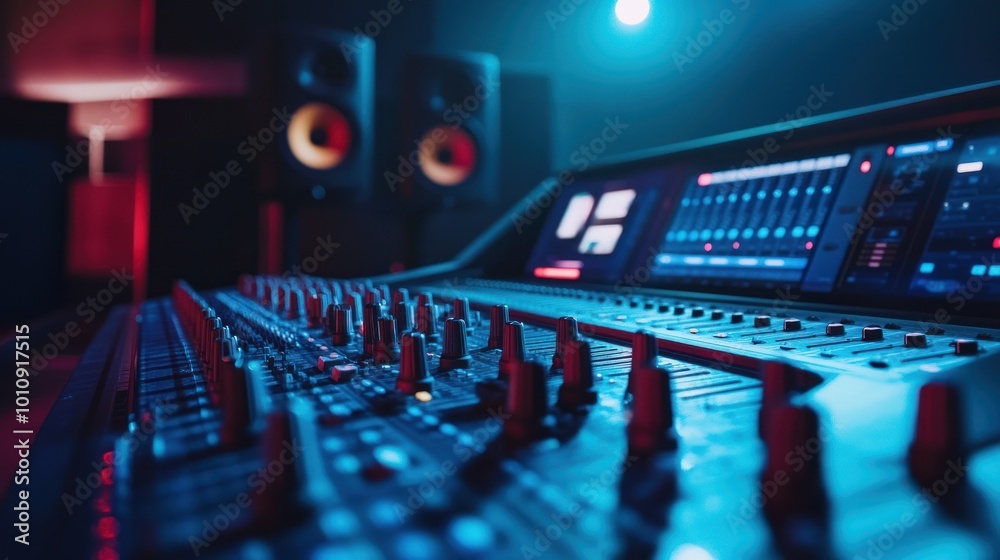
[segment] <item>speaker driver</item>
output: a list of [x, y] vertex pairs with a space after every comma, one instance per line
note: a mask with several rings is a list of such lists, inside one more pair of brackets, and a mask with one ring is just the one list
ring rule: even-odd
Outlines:
[[[453, 187], [466, 181], [475, 172], [478, 156], [477, 147], [472, 137], [463, 129], [450, 126], [436, 126], [427, 132], [420, 141], [420, 168], [426, 178], [439, 186]], [[422, 149], [426, 145], [431, 145], [432, 149]]]
[[288, 128], [288, 145], [295, 159], [304, 166], [317, 170], [328, 170], [339, 166], [348, 156], [353, 140], [351, 126], [347, 118], [341, 111], [325, 103], [311, 102], [300, 107], [293, 115]]

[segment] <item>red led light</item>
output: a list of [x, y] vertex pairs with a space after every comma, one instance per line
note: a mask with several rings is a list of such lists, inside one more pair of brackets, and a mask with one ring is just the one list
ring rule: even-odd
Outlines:
[[808, 241], [805, 245], [805, 247], [807, 250], [811, 250], [814, 248], [814, 244], [812, 241]]
[[118, 533], [118, 522], [112, 517], [104, 517], [98, 522], [97, 531], [99, 536], [104, 539], [113, 539]]
[[738, 242], [734, 242], [733, 245], [733, 249], [739, 249], [740, 247], [740, 243]]
[[992, 244], [992, 248], [1000, 250], [1000, 235], [993, 240]]
[[701, 186], [709, 186], [712, 182], [712, 177], [710, 173], [704, 173], [698, 176], [698, 184]]
[[541, 278], [567, 280], [575, 280], [580, 279], [581, 271], [578, 269], [547, 267], [536, 267], [533, 272], [535, 277]]
[[704, 248], [706, 252], [710, 252], [711, 251], [713, 247], [711, 243], [706, 243], [704, 246]]
[[886, 151], [887, 155], [891, 156], [893, 155], [895, 151], [895, 147], [893, 146], [889, 146]]
[[867, 174], [865, 173], [871, 172], [870, 171], [872, 167], [871, 161], [867, 160], [865, 160], [861, 163], [860, 168], [861, 172]]

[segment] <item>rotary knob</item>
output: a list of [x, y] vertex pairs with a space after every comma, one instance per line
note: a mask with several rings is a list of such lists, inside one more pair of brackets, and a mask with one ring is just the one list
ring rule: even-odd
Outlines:
[[647, 455], [658, 451], [676, 448], [676, 438], [673, 432], [673, 418], [671, 393], [668, 371], [653, 365], [643, 364], [632, 370], [629, 375], [629, 383], [632, 388], [633, 397], [632, 404], [632, 415], [627, 427], [627, 432], [630, 454]]
[[764, 363], [761, 373], [763, 391], [761, 404], [758, 414], [758, 433], [761, 438], [766, 438], [771, 415], [777, 409], [788, 405], [792, 382], [792, 373], [791, 366], [783, 362], [769, 361]]
[[558, 396], [560, 406], [569, 409], [588, 404], [594, 404], [597, 400], [597, 393], [594, 387], [594, 377], [590, 344], [584, 340], [574, 339], [567, 343], [564, 349], [563, 358], [564, 365], [563, 372], [563, 382], [559, 389]]
[[876, 326], [867, 326], [862, 329], [862, 340], [872, 342], [877, 341], [881, 341], [884, 339], [883, 328]]
[[385, 364], [394, 362], [398, 359], [400, 347], [397, 340], [397, 332], [395, 319], [391, 317], [382, 317], [378, 319], [378, 339], [375, 343], [375, 347], [376, 351], [374, 356], [376, 363]]
[[[775, 409], [770, 416], [766, 437], [767, 453], [766, 465], [761, 474], [761, 485], [773, 484], [775, 480], [787, 480], [786, 484], [774, 496], [769, 498], [764, 506], [767, 513], [773, 517], [786, 518], [813, 513], [825, 509], [826, 499], [821, 476], [821, 441], [819, 437], [819, 424], [817, 414], [809, 407], [785, 406]], [[801, 468], [796, 464], [797, 469], [789, 469], [789, 456], [797, 456], [802, 458]]]
[[556, 327], [556, 345], [552, 359], [552, 367], [558, 369], [564, 367], [564, 354], [566, 345], [577, 342], [580, 337], [577, 320], [573, 317], [565, 316], [558, 319]]
[[958, 392], [954, 386], [938, 382], [931, 382], [920, 388], [918, 402], [916, 428], [908, 454], [908, 465], [911, 476], [922, 486], [929, 487], [944, 476], [949, 467], [948, 461], [961, 461], [961, 445], [960, 404]]
[[397, 391], [411, 395], [421, 391], [430, 391], [434, 380], [429, 374], [426, 359], [426, 348], [424, 336], [419, 333], [407, 333], [402, 336], [399, 375], [396, 382]]
[[381, 314], [380, 306], [376, 303], [364, 304], [364, 313], [362, 325], [363, 349], [364, 354], [370, 357], [374, 357], [379, 334], [378, 319]]
[[437, 327], [437, 322], [435, 317], [433, 305], [431, 303], [418, 304], [415, 316], [414, 330], [423, 334], [428, 342], [437, 342], [439, 338]]
[[474, 329], [472, 319], [472, 315], [468, 298], [461, 297], [459, 298], [455, 298], [453, 305], [452, 318], [462, 320], [465, 322], [468, 334], [472, 334]]
[[513, 363], [509, 370], [509, 386], [506, 402], [505, 411], [509, 416], [503, 425], [504, 435], [516, 441], [528, 440], [538, 435], [548, 407], [546, 384], [546, 372], [544, 366], [536, 361]]
[[404, 300], [398, 301], [393, 305], [393, 317], [396, 321], [397, 335], [401, 336], [404, 333], [413, 329], [413, 322], [414, 318], [412, 305]]
[[502, 346], [502, 353], [499, 363], [499, 371], [498, 375], [500, 379], [504, 379], [508, 377], [510, 369], [513, 364], [519, 363], [525, 361], [525, 351], [524, 328], [521, 322], [514, 321], [507, 323], [504, 327], [504, 332]]
[[490, 324], [489, 337], [487, 342], [487, 346], [494, 349], [501, 348], [502, 344], [505, 325], [510, 321], [509, 316], [509, 309], [507, 305], [496, 305], [491, 308], [490, 313]]
[[826, 327], [826, 335], [831, 336], [843, 336], [846, 332], [844, 324], [840, 323], [829, 323]]
[[440, 371], [448, 371], [460, 368], [467, 368], [471, 362], [471, 356], [468, 351], [467, 332], [463, 319], [447, 319], [444, 324], [444, 338], [439, 367]]
[[[634, 371], [642, 366], [655, 366], [657, 362], [658, 351], [656, 338], [654, 334], [648, 332], [640, 329], [633, 334], [631, 349], [631, 370]], [[628, 380], [626, 392], [631, 392], [633, 389], [631, 373]]]

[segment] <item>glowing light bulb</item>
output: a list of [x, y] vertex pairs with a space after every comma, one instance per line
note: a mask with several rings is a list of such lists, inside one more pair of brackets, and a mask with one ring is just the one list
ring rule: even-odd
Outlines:
[[648, 17], [650, 10], [650, 4], [648, 0], [618, 0], [615, 7], [615, 11], [616, 15], [621, 22], [627, 25], [636, 25], [642, 22]]

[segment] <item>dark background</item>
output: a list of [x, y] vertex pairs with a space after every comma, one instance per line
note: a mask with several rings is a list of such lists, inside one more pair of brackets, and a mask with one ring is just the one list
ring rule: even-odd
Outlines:
[[[536, 145], [504, 145], [506, 166], [517, 166], [517, 156], [543, 158], [546, 170], [574, 169], [573, 152], [599, 134], [606, 118], [619, 119], [629, 127], [601, 158], [711, 134], [777, 122], [804, 104], [814, 86], [834, 93], [818, 112], [831, 112], [1000, 78], [1000, 3], [988, 0], [949, 2], [942, 0], [877, 1], [749, 0], [654, 1], [649, 20], [635, 29], [625, 29], [613, 19], [614, 0], [550, 0], [483, 2], [452, 0], [401, 0], [402, 10], [376, 35], [378, 119], [375, 131], [381, 158], [393, 151], [401, 68], [407, 54], [424, 47], [479, 50], [498, 54], [504, 72], [549, 78], [552, 110], [538, 112]], [[142, 140], [118, 150], [147, 154], [150, 181], [149, 296], [163, 295], [176, 277], [189, 278], [198, 288], [231, 284], [239, 272], [256, 270], [260, 263], [257, 207], [260, 185], [274, 179], [266, 164], [248, 167], [193, 227], [178, 221], [175, 206], [234, 155], [236, 144], [260, 126], [261, 73], [256, 65], [275, 30], [288, 23], [319, 24], [341, 29], [364, 28], [390, 0], [252, 2], [185, 0], [151, 3], [114, 0], [73, 0], [16, 53], [8, 40], [2, 45], [0, 119], [0, 247], [3, 271], [0, 326], [77, 303], [107, 284], [108, 274], [69, 267], [72, 232], [68, 225], [70, 181], [57, 182], [50, 164], [79, 139], [66, 124], [70, 103], [89, 79], [153, 60], [226, 60], [245, 75], [243, 87], [192, 87], [184, 94], [152, 95], [148, 130]], [[339, 204], [343, 218], [325, 221], [343, 251], [323, 273], [344, 276], [380, 273], [406, 265], [397, 248], [401, 203], [382, 196], [374, 202]], [[438, 217], [450, 226], [420, 239], [427, 260], [452, 252], [487, 225], [482, 216], [496, 215], [533, 185], [528, 176], [502, 184], [502, 200], [484, 213]], [[0, 31], [19, 32], [23, 17], [39, 10], [36, 1], [15, 0], [0, 9]], [[73, 87], [41, 91], [24, 84], [61, 72]], [[687, 47], [709, 27], [718, 33], [700, 53]], [[508, 116], [529, 108], [530, 98], [503, 106]], [[898, 29], [880, 29], [879, 20], [892, 23], [895, 11]], [[715, 23], [728, 8], [732, 23]], [[86, 164], [74, 170], [76, 179], [87, 174]], [[679, 68], [678, 56], [694, 55]], [[529, 132], [533, 122], [519, 122]]]

